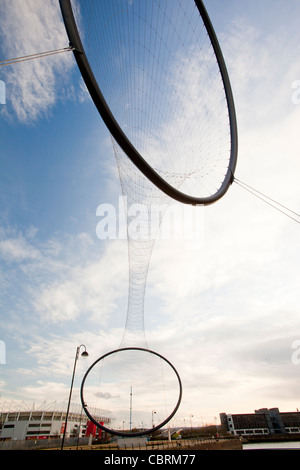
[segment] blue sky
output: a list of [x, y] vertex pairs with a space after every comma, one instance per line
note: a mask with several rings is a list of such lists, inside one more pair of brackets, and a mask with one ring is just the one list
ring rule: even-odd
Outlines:
[[[0, 68], [0, 79], [6, 83], [6, 103], [0, 105], [1, 184], [0, 249], [1, 268], [0, 339], [6, 346], [6, 362], [0, 365], [0, 395], [2, 404], [23, 400], [35, 404], [67, 401], [76, 346], [85, 343], [90, 354], [88, 360], [79, 360], [73, 400], [79, 402], [80, 378], [90, 363], [101, 355], [118, 346], [123, 332], [127, 305], [128, 270], [127, 245], [125, 240], [99, 240], [96, 234], [98, 205], [104, 203], [117, 204], [121, 191], [110, 137], [83, 86], [71, 52], [60, 55]], [[235, 184], [222, 200], [204, 210], [204, 242], [199, 250], [190, 249], [186, 240], [157, 240], [151, 261], [146, 295], [145, 316], [149, 345], [164, 354], [175, 364], [182, 378], [184, 390], [183, 402], [174, 420], [179, 425], [192, 414], [194, 425], [212, 421], [221, 412], [252, 412], [256, 408], [278, 406], [283, 412], [299, 408], [298, 389], [299, 366], [292, 360], [294, 341], [300, 339], [299, 304], [299, 225], [258, 200]], [[206, 5], [218, 35], [228, 67], [237, 110], [239, 137], [239, 155], [237, 177], [298, 212], [300, 204], [299, 176], [300, 160], [298, 137], [300, 106], [296, 98], [297, 82], [300, 78], [298, 21], [300, 6], [298, 1], [254, 0], [243, 2], [235, 0], [207, 0]], [[1, 57], [7, 58], [68, 45], [57, 2], [11, 0], [1, 4]]]

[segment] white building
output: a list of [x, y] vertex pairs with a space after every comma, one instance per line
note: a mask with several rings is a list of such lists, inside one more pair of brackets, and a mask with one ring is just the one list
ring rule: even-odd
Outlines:
[[[18, 440], [58, 438], [63, 436], [66, 419], [66, 411], [53, 410], [45, 409], [47, 410], [17, 411], [0, 411], [0, 441], [11, 440]], [[84, 412], [80, 410], [79, 412], [70, 411], [68, 416], [66, 433], [65, 437], [85, 437], [89, 420]], [[97, 410], [96, 416], [98, 420], [102, 422], [106, 425], [110, 422], [110, 418], [106, 416], [101, 415], [101, 411]]]

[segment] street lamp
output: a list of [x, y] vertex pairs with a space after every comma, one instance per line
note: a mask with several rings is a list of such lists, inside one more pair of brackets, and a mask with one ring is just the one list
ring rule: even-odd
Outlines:
[[190, 416], [190, 421], [191, 431], [192, 433], [192, 421], [193, 415], [192, 414], [188, 415]]
[[73, 370], [72, 378], [69, 396], [68, 405], [66, 415], [65, 423], [62, 441], [61, 448], [63, 451], [63, 447], [66, 433], [68, 418], [71, 400], [73, 386], [75, 373], [77, 361], [79, 356], [79, 352], [81, 347], [84, 347], [84, 351], [81, 354], [82, 357], [86, 357], [88, 356], [88, 352], [86, 350], [86, 346], [82, 344], [78, 347], [77, 346], [76, 352]]
[[154, 410], [152, 410], [152, 426], [154, 429], [154, 414], [156, 414], [156, 411]]

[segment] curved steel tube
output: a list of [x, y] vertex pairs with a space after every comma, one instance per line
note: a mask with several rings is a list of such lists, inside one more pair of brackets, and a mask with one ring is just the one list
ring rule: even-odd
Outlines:
[[[164, 357], [158, 353], [151, 350], [145, 348], [133, 347], [126, 348], [122, 348], [114, 350], [104, 355], [99, 358], [90, 366], [85, 375], [82, 381], [81, 388], [81, 400], [84, 411], [93, 423], [104, 431], [113, 435], [124, 437], [136, 437], [141, 436], [152, 433], [158, 430], [170, 421], [177, 411], [180, 405], [182, 397], [182, 385], [180, 377], [177, 371], [173, 365]], [[173, 411], [163, 422], [156, 426], [150, 429], [138, 432], [127, 433], [120, 431], [110, 429], [99, 423], [89, 412], [87, 408], [87, 404], [85, 403], [83, 389], [84, 391], [84, 385], [87, 377], [92, 368], [100, 361], [112, 354], [117, 353], [128, 350], [133, 351], [133, 350], [146, 352], [154, 355], [160, 358], [166, 362], [173, 370], [178, 380], [179, 388], [179, 395], [178, 400], [175, 407]]]
[[137, 167], [150, 181], [171, 198], [183, 203], [193, 205], [208, 205], [213, 203], [220, 199], [227, 191], [234, 178], [234, 174], [237, 158], [237, 127], [235, 109], [231, 87], [225, 63], [219, 43], [206, 10], [203, 4], [202, 0], [194, 0], [197, 7], [202, 18], [211, 41], [219, 66], [224, 86], [229, 114], [231, 138], [231, 151], [228, 170], [221, 185], [215, 194], [205, 197], [196, 197], [185, 194], [173, 187], [167, 182], [148, 164], [129, 140], [120, 127], [109, 108], [99, 87], [84, 51], [74, 16], [70, 0], [59, 0], [61, 10], [64, 22], [71, 46], [74, 48], [73, 52], [83, 78], [91, 96], [103, 120], [111, 134], [125, 153]]

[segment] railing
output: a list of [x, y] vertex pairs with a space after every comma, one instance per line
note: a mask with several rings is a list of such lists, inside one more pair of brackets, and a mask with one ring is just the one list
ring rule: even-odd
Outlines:
[[[145, 444], [134, 444], [136, 445], [129, 444], [119, 447], [117, 442], [106, 444], [96, 444], [90, 445], [86, 443], [78, 443], [75, 437], [64, 446], [63, 450], [100, 450], [107, 451], [130, 450], [144, 450], [148, 451], [163, 450], [183, 450], [192, 449], [197, 446], [205, 446], [205, 444], [213, 444], [228, 441], [228, 439], [216, 439], [212, 438], [192, 439], [181, 439], [169, 441], [168, 440], [154, 441], [149, 441]], [[0, 450], [18, 450], [16, 449], [25, 450], [60, 450], [60, 439], [51, 439], [43, 441], [42, 440], [32, 441], [10, 441], [0, 442]], [[237, 439], [229, 439], [233, 441]]]
[[[146, 443], [146, 445], [140, 444], [136, 445], [130, 444], [126, 445], [125, 443], [122, 447], [118, 447], [117, 443], [79, 446], [77, 450], [104, 450], [108, 451], [113, 450], [152, 450], [171, 450], [192, 448], [199, 445], [203, 445], [209, 443], [215, 443], [216, 439], [211, 438], [209, 439], [188, 439], [168, 441], [167, 440], [159, 441], [151, 441]], [[72, 447], [65, 447], [65, 450], [76, 450], [76, 448]]]

